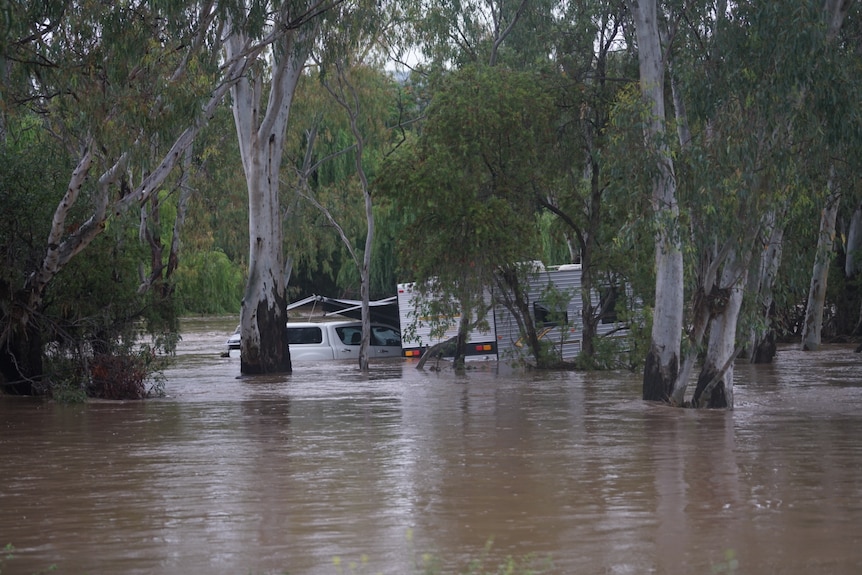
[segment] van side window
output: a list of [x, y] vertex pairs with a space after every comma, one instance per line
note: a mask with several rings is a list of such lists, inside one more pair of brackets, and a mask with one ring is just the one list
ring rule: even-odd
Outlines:
[[322, 331], [319, 327], [292, 327], [288, 326], [287, 330], [288, 342], [289, 345], [296, 344], [319, 344], [323, 342]]
[[381, 346], [401, 346], [401, 340], [399, 332], [387, 326], [377, 325], [372, 325], [372, 345]]
[[362, 337], [361, 327], [347, 326], [336, 328], [336, 333], [343, 344], [348, 345], [361, 345], [361, 335]]

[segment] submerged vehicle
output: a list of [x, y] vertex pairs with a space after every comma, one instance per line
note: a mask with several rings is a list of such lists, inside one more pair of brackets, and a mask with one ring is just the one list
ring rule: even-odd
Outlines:
[[[358, 359], [362, 334], [362, 322], [349, 320], [345, 321], [302, 322], [287, 322], [286, 331], [292, 361], [323, 360]], [[401, 336], [397, 328], [385, 324], [371, 323], [371, 339], [369, 347], [369, 359], [401, 358]], [[227, 341], [227, 356], [239, 358], [241, 339], [239, 328]]]
[[[287, 311], [304, 310], [308, 315], [308, 321], [287, 321], [287, 335], [291, 361], [349, 359], [358, 359], [362, 330], [360, 301], [313, 295], [287, 305]], [[401, 357], [401, 335], [398, 328], [392, 326], [398, 322], [396, 297], [368, 302], [371, 316], [371, 339], [369, 347], [369, 359]], [[239, 358], [241, 337], [239, 325], [236, 330], [227, 340], [227, 349], [222, 355]], [[311, 321], [311, 317], [317, 317], [322, 321]], [[327, 320], [334, 315], [341, 319]]]

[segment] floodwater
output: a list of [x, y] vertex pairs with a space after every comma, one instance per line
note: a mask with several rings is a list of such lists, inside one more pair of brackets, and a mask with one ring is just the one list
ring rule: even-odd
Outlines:
[[707, 573], [862, 574], [862, 357], [843, 345], [813, 355], [782, 348], [774, 365], [736, 366], [736, 410], [729, 412], [678, 410], [640, 402], [639, 375], [626, 373], [533, 373], [478, 363], [464, 376], [445, 370], [418, 372], [410, 362], [376, 363], [370, 376], [361, 375], [352, 362], [296, 364], [293, 375], [239, 378], [239, 361], [217, 355], [237, 320], [187, 322], [178, 360], [166, 374], [166, 398], [141, 402], [99, 402], [69, 407], [27, 398], [0, 397], [0, 547], [10, 543], [15, 550], [0, 556], [1, 573], [120, 574], [395, 574], [493, 572], [509, 558], [543, 573], [580, 574]]

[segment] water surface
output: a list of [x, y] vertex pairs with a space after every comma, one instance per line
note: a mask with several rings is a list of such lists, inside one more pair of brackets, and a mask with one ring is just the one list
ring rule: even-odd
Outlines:
[[219, 358], [220, 347], [237, 320], [188, 322], [177, 362], [166, 374], [166, 398], [141, 402], [94, 402], [79, 406], [64, 406], [27, 398], [0, 397], [0, 545], [14, 544], [14, 557], [0, 564], [2, 573], [36, 573], [55, 564], [57, 574], [419, 573], [424, 554], [436, 558], [442, 572], [457, 572], [482, 556], [489, 572], [507, 557], [532, 558], [549, 573], [862, 573], [862, 357], [843, 345], [810, 355], [784, 347], [773, 366], [737, 365], [736, 411], [714, 412], [671, 409], [641, 402], [639, 375], [626, 373], [535, 373], [478, 363], [464, 376], [447, 370], [419, 372], [403, 361], [374, 364], [371, 375], [362, 376], [352, 363], [296, 363], [293, 375], [239, 378], [239, 360]]

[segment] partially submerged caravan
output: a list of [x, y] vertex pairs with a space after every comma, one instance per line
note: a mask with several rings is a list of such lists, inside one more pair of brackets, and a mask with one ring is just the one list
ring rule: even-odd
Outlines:
[[[443, 315], [435, 309], [434, 300], [438, 299], [432, 290], [420, 291], [414, 283], [403, 283], [397, 285], [397, 296], [400, 327], [402, 334], [402, 346], [403, 356], [409, 358], [418, 358], [430, 347], [453, 339], [457, 336], [460, 319], [459, 313]], [[497, 358], [496, 333], [492, 325], [487, 328], [479, 327], [471, 330], [467, 346], [466, 356], [485, 360]], [[491, 306], [490, 296], [486, 303]]]
[[[560, 361], [571, 361], [581, 352], [583, 336], [581, 266], [576, 264], [547, 267], [532, 262], [516, 288], [511, 282], [501, 281], [487, 291], [485, 298], [490, 309], [485, 326], [473, 329], [468, 336], [467, 358], [498, 359], [515, 363], [534, 363], [535, 351], [530, 344], [530, 333], [532, 329], [545, 354]], [[398, 303], [403, 353], [405, 357], [420, 357], [430, 346], [457, 336], [458, 316], [440, 317], [428, 317], [429, 301], [436, 297], [433, 289], [418, 290], [414, 284], [398, 284]], [[617, 318], [615, 297], [617, 292], [612, 285], [591, 293], [592, 307], [601, 311], [596, 330], [596, 336], [625, 335], [627, 331]]]

